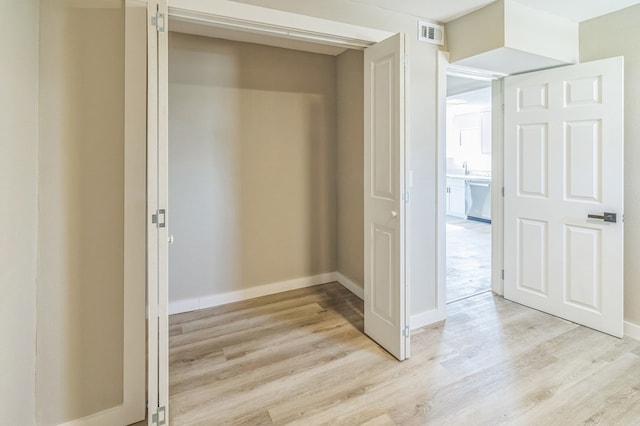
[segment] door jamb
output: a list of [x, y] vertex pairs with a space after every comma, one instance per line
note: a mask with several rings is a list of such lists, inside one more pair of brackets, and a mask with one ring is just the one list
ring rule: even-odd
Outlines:
[[500, 78], [492, 82], [492, 180], [492, 234], [491, 248], [492, 252], [491, 281], [492, 283], [491, 288], [494, 293], [502, 296], [504, 292], [504, 212], [504, 108], [503, 86], [504, 79]]
[[445, 298], [446, 292], [446, 195], [445, 191], [446, 183], [446, 122], [447, 74], [453, 71], [457, 75], [472, 79], [490, 79], [492, 83], [492, 192], [492, 233], [491, 290], [498, 295], [503, 295], [503, 286], [502, 272], [504, 263], [503, 242], [503, 197], [502, 193], [504, 164], [503, 159], [503, 79], [504, 75], [480, 70], [472, 69], [449, 64], [447, 52], [438, 52], [438, 96], [437, 103], [438, 125], [437, 136], [437, 186], [436, 190], [437, 198], [437, 224], [436, 237], [438, 306], [446, 306]]

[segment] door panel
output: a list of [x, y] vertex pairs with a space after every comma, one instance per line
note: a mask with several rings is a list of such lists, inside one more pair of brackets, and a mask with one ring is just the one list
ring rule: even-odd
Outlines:
[[533, 293], [542, 297], [548, 297], [548, 285], [547, 281], [548, 273], [547, 255], [548, 241], [548, 226], [547, 222], [522, 218], [518, 218], [518, 231], [517, 235], [518, 243], [518, 261], [517, 268], [519, 272], [518, 281], [518, 286], [521, 291]]
[[[505, 297], [512, 300], [616, 336], [622, 336], [623, 322], [623, 115], [623, 61], [621, 57], [505, 78]], [[587, 217], [591, 214], [602, 215], [603, 211], [618, 213], [618, 221], [614, 223]]]
[[398, 34], [365, 50], [365, 271], [365, 333], [400, 360], [408, 357], [408, 339], [403, 333], [408, 322], [407, 318], [404, 257], [404, 238], [405, 210], [402, 195], [404, 190], [405, 106], [404, 35]]

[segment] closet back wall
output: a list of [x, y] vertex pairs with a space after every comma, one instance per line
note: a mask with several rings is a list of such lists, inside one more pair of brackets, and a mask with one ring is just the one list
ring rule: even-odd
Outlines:
[[336, 268], [336, 59], [330, 56], [170, 32], [169, 45], [169, 227], [176, 240], [170, 249], [170, 303], [193, 309], [195, 300], [217, 298], [231, 292], [244, 291], [257, 286], [333, 272]]

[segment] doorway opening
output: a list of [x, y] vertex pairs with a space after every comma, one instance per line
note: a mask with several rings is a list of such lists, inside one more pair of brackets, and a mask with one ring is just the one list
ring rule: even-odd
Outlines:
[[446, 287], [446, 302], [450, 303], [468, 298], [491, 290], [492, 276], [492, 135], [492, 97], [491, 78], [470, 78], [448, 72], [447, 79], [446, 123]]

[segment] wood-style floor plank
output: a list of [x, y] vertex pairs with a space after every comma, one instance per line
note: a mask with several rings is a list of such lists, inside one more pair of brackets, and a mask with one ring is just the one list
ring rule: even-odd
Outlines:
[[640, 342], [628, 338], [618, 339], [510, 302], [489, 293], [450, 304], [446, 322], [412, 331], [411, 359], [399, 363], [363, 334], [363, 302], [336, 282], [171, 317], [170, 358], [170, 412], [172, 425], [385, 425], [571, 425], [575, 424], [640, 425]]

